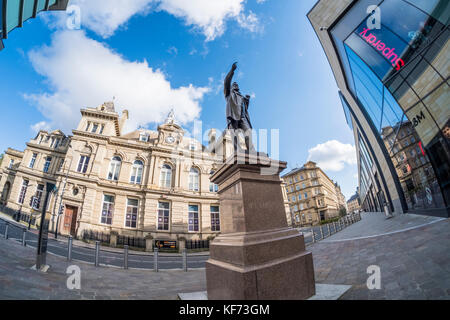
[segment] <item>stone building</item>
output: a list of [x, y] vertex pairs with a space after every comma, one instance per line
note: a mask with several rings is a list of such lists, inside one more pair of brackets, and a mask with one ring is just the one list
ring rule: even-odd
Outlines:
[[281, 177], [286, 185], [286, 190], [291, 213], [295, 225], [317, 225], [321, 221], [339, 216], [339, 208], [340, 202], [336, 187], [334, 183], [325, 173], [322, 169], [316, 166], [316, 163], [309, 161], [304, 166], [292, 170]]
[[349, 214], [357, 212], [360, 210], [360, 200], [359, 195], [360, 194], [356, 193], [347, 201], [347, 209]]
[[[52, 132], [40, 131], [35, 138], [29, 141], [24, 152], [8, 149], [5, 153], [0, 180], [1, 200], [5, 211], [15, 212], [20, 211], [24, 215], [32, 215], [38, 221], [46, 193], [45, 186], [47, 182], [55, 184], [59, 191], [51, 195], [47, 211], [50, 217], [50, 231], [54, 231], [57, 226], [61, 234], [81, 237], [87, 233], [106, 234], [160, 240], [187, 240], [206, 239], [220, 232], [220, 212], [217, 193], [218, 187], [210, 182], [209, 178], [212, 172], [218, 168], [225, 154], [210, 151], [198, 141], [185, 136], [185, 132], [174, 120], [173, 114], [155, 131], [141, 129], [123, 135], [123, 127], [129, 115], [125, 110], [121, 117], [115, 110], [114, 103], [110, 102], [95, 108], [81, 109], [81, 121], [71, 137], [58, 130]], [[59, 217], [59, 223], [56, 222], [58, 212], [62, 213]]]
[[335, 181], [336, 194], [336, 198], [337, 196], [339, 210], [345, 209], [346, 211], [347, 209], [347, 205], [345, 199], [345, 197], [342, 192], [341, 189], [340, 185], [336, 182]]

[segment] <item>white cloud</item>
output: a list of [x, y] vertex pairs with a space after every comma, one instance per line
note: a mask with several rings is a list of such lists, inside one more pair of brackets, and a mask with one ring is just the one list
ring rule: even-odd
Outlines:
[[[176, 17], [184, 20], [187, 25], [199, 30], [205, 35], [207, 41], [211, 41], [220, 36], [225, 32], [227, 20], [235, 20], [241, 28], [247, 29], [251, 32], [257, 32], [262, 30], [258, 17], [252, 12], [246, 15], [244, 5], [246, 0], [135, 0], [131, 1], [127, 0], [71, 0], [70, 5], [79, 6], [81, 15], [81, 25], [93, 31], [104, 38], [108, 38], [114, 34], [116, 30], [125, 25], [130, 18], [137, 14], [145, 15], [155, 10], [160, 10], [168, 12]], [[67, 15], [57, 13], [53, 15], [58, 17], [56, 25], [62, 27], [66, 26]]]
[[50, 130], [50, 126], [47, 122], [43, 121], [42, 121], [30, 126], [31, 130], [35, 133], [37, 133], [41, 130], [49, 131]]
[[199, 29], [206, 36], [206, 40], [210, 41], [222, 35], [226, 29], [225, 22], [229, 19], [233, 19], [237, 21], [240, 26], [253, 32], [257, 31], [259, 22], [257, 16], [251, 12], [247, 17], [244, 13], [244, 4], [245, 0], [191, 0], [187, 1], [183, 0], [161, 0], [159, 8], [179, 18], [184, 19], [187, 25], [191, 25]]
[[322, 144], [318, 144], [318, 145], [308, 150], [309, 154], [308, 161], [312, 161], [316, 162], [319, 167], [326, 171], [340, 171], [344, 169], [345, 165], [354, 165], [357, 163], [355, 146], [348, 144], [344, 144], [336, 140], [331, 140]]
[[88, 38], [83, 31], [57, 31], [53, 36], [51, 45], [42, 47], [29, 53], [29, 57], [35, 70], [46, 78], [52, 90], [50, 93], [24, 95], [28, 100], [36, 104], [38, 108], [45, 117], [50, 120], [46, 127], [58, 128], [69, 132], [77, 125], [80, 118], [79, 110], [83, 107], [95, 107], [115, 96], [116, 100], [116, 109], [129, 109], [130, 117], [126, 130], [131, 130], [149, 123], [158, 123], [164, 120], [169, 111], [173, 106], [178, 121], [183, 124], [190, 122], [199, 117], [201, 110], [200, 103], [203, 97], [211, 89], [204, 87], [196, 87], [191, 84], [177, 88], [172, 88], [171, 84], [161, 70], [151, 68], [147, 62], [134, 62], [128, 61], [101, 43]]
[[83, 26], [93, 31], [104, 38], [112, 36], [117, 29], [122, 26], [133, 16], [137, 14], [147, 14], [151, 8], [151, 4], [155, 2], [155, 0], [103, 0], [71, 0], [70, 5], [78, 6], [81, 10], [81, 22]]

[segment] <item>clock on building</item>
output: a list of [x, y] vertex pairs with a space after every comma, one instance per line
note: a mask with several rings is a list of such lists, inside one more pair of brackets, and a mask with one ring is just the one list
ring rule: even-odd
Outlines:
[[167, 136], [165, 140], [166, 140], [167, 143], [171, 144], [175, 142], [175, 138], [172, 136]]

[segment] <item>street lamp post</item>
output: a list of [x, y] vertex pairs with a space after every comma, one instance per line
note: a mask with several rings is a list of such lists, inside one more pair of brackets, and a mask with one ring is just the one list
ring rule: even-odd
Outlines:
[[[72, 157], [68, 168], [66, 174], [62, 190], [60, 197], [59, 206], [58, 212], [56, 216], [56, 226], [54, 232], [55, 239], [57, 239], [60, 216], [62, 215], [62, 202], [67, 182], [68, 176], [73, 158], [74, 157]], [[71, 146], [71, 144], [69, 144], [69, 149]]]

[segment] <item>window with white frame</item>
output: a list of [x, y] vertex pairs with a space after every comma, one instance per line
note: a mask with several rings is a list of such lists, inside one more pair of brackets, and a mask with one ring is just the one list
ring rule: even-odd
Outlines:
[[58, 171], [61, 171], [63, 167], [64, 163], [64, 159], [61, 159], [60, 162], [58, 169]]
[[90, 159], [90, 157], [85, 155], [81, 155], [80, 158], [77, 169], [77, 172], [82, 173], [86, 173], [87, 171], [88, 166]]
[[292, 196], [291, 200], [293, 201], [291, 202], [295, 202], [296, 198], [295, 196]]
[[294, 207], [294, 212], [297, 212], [298, 211], [298, 207], [296, 204]]
[[142, 161], [140, 160], [135, 160], [133, 164], [131, 172], [130, 183], [135, 184], [141, 184], [142, 180], [143, 168], [144, 165]]
[[190, 170], [189, 175], [189, 190], [192, 191], [199, 191], [199, 170], [196, 168], [192, 167]]
[[308, 195], [306, 191], [304, 194], [304, 198], [307, 199]]
[[31, 199], [30, 204], [33, 208], [34, 209], [40, 209], [40, 208], [42, 197], [44, 190], [44, 185], [42, 184], [38, 184], [37, 186], [34, 203], [33, 202], [33, 198]]
[[302, 196], [301, 198], [301, 194], [298, 194], [298, 200], [301, 200]]
[[304, 180], [304, 176], [302, 175], [300, 175], [300, 180]]
[[111, 195], [104, 195], [102, 210], [101, 219], [101, 223], [104, 224], [111, 225], [112, 223], [113, 216], [114, 210], [114, 203], [115, 197]]
[[60, 139], [58, 138], [56, 138], [53, 145], [53, 149], [54, 147], [55, 149], [59, 147], [58, 146], [60, 145]]
[[118, 180], [121, 166], [121, 158], [117, 156], [114, 156], [110, 163], [107, 180], [111, 180], [116, 181]]
[[19, 195], [18, 202], [19, 204], [23, 204], [25, 199], [26, 194], [29, 182], [28, 180], [23, 180], [22, 186]]
[[147, 133], [143, 132], [141, 132], [139, 137], [139, 141], [146, 142], [148, 142], [149, 135]]
[[298, 185], [296, 185], [296, 189], [297, 191], [300, 190], [300, 186]]
[[48, 173], [50, 165], [51, 165], [52, 157], [46, 157], [46, 162], [45, 160], [43, 171], [44, 173]]
[[11, 169], [12, 169], [12, 168], [14, 164], [14, 159], [10, 159], [10, 162], [8, 168]]
[[105, 126], [106, 125], [102, 124], [101, 127], [99, 134], [103, 134]]
[[303, 210], [304, 208], [304, 206], [302, 202], [300, 205], [300, 210]]
[[315, 191], [315, 195], [318, 195], [320, 193], [320, 189], [318, 188], [316, 188]]
[[168, 202], [158, 202], [158, 230], [162, 230], [165, 231], [169, 230], [170, 212], [170, 203]]
[[35, 164], [36, 159], [38, 154], [37, 153], [33, 153], [32, 157], [29, 164], [29, 168], [33, 168]]
[[[218, 192], [218, 185], [213, 183], [214, 182], [210, 182], [209, 189], [210, 192]], [[215, 172], [216, 171], [211, 171], [210, 174], [211, 177]]]
[[91, 131], [92, 133], [96, 133], [98, 129], [99, 124], [98, 123], [94, 123]]
[[302, 183], [302, 188], [305, 188], [306, 187], [305, 183]]
[[188, 231], [191, 232], [198, 232], [199, 230], [199, 206], [197, 205], [189, 205], [188, 218]]
[[220, 231], [220, 219], [219, 206], [212, 206], [210, 207], [211, 215], [211, 231]]
[[87, 124], [85, 131], [89, 131], [90, 126], [91, 122], [88, 121]]
[[170, 165], [166, 164], [164, 164], [161, 169], [160, 176], [160, 187], [165, 188], [171, 188], [172, 186], [172, 168]]
[[127, 208], [126, 215], [125, 226], [131, 228], [136, 228], [137, 226], [137, 221], [139, 204], [139, 200], [135, 199], [127, 199]]

